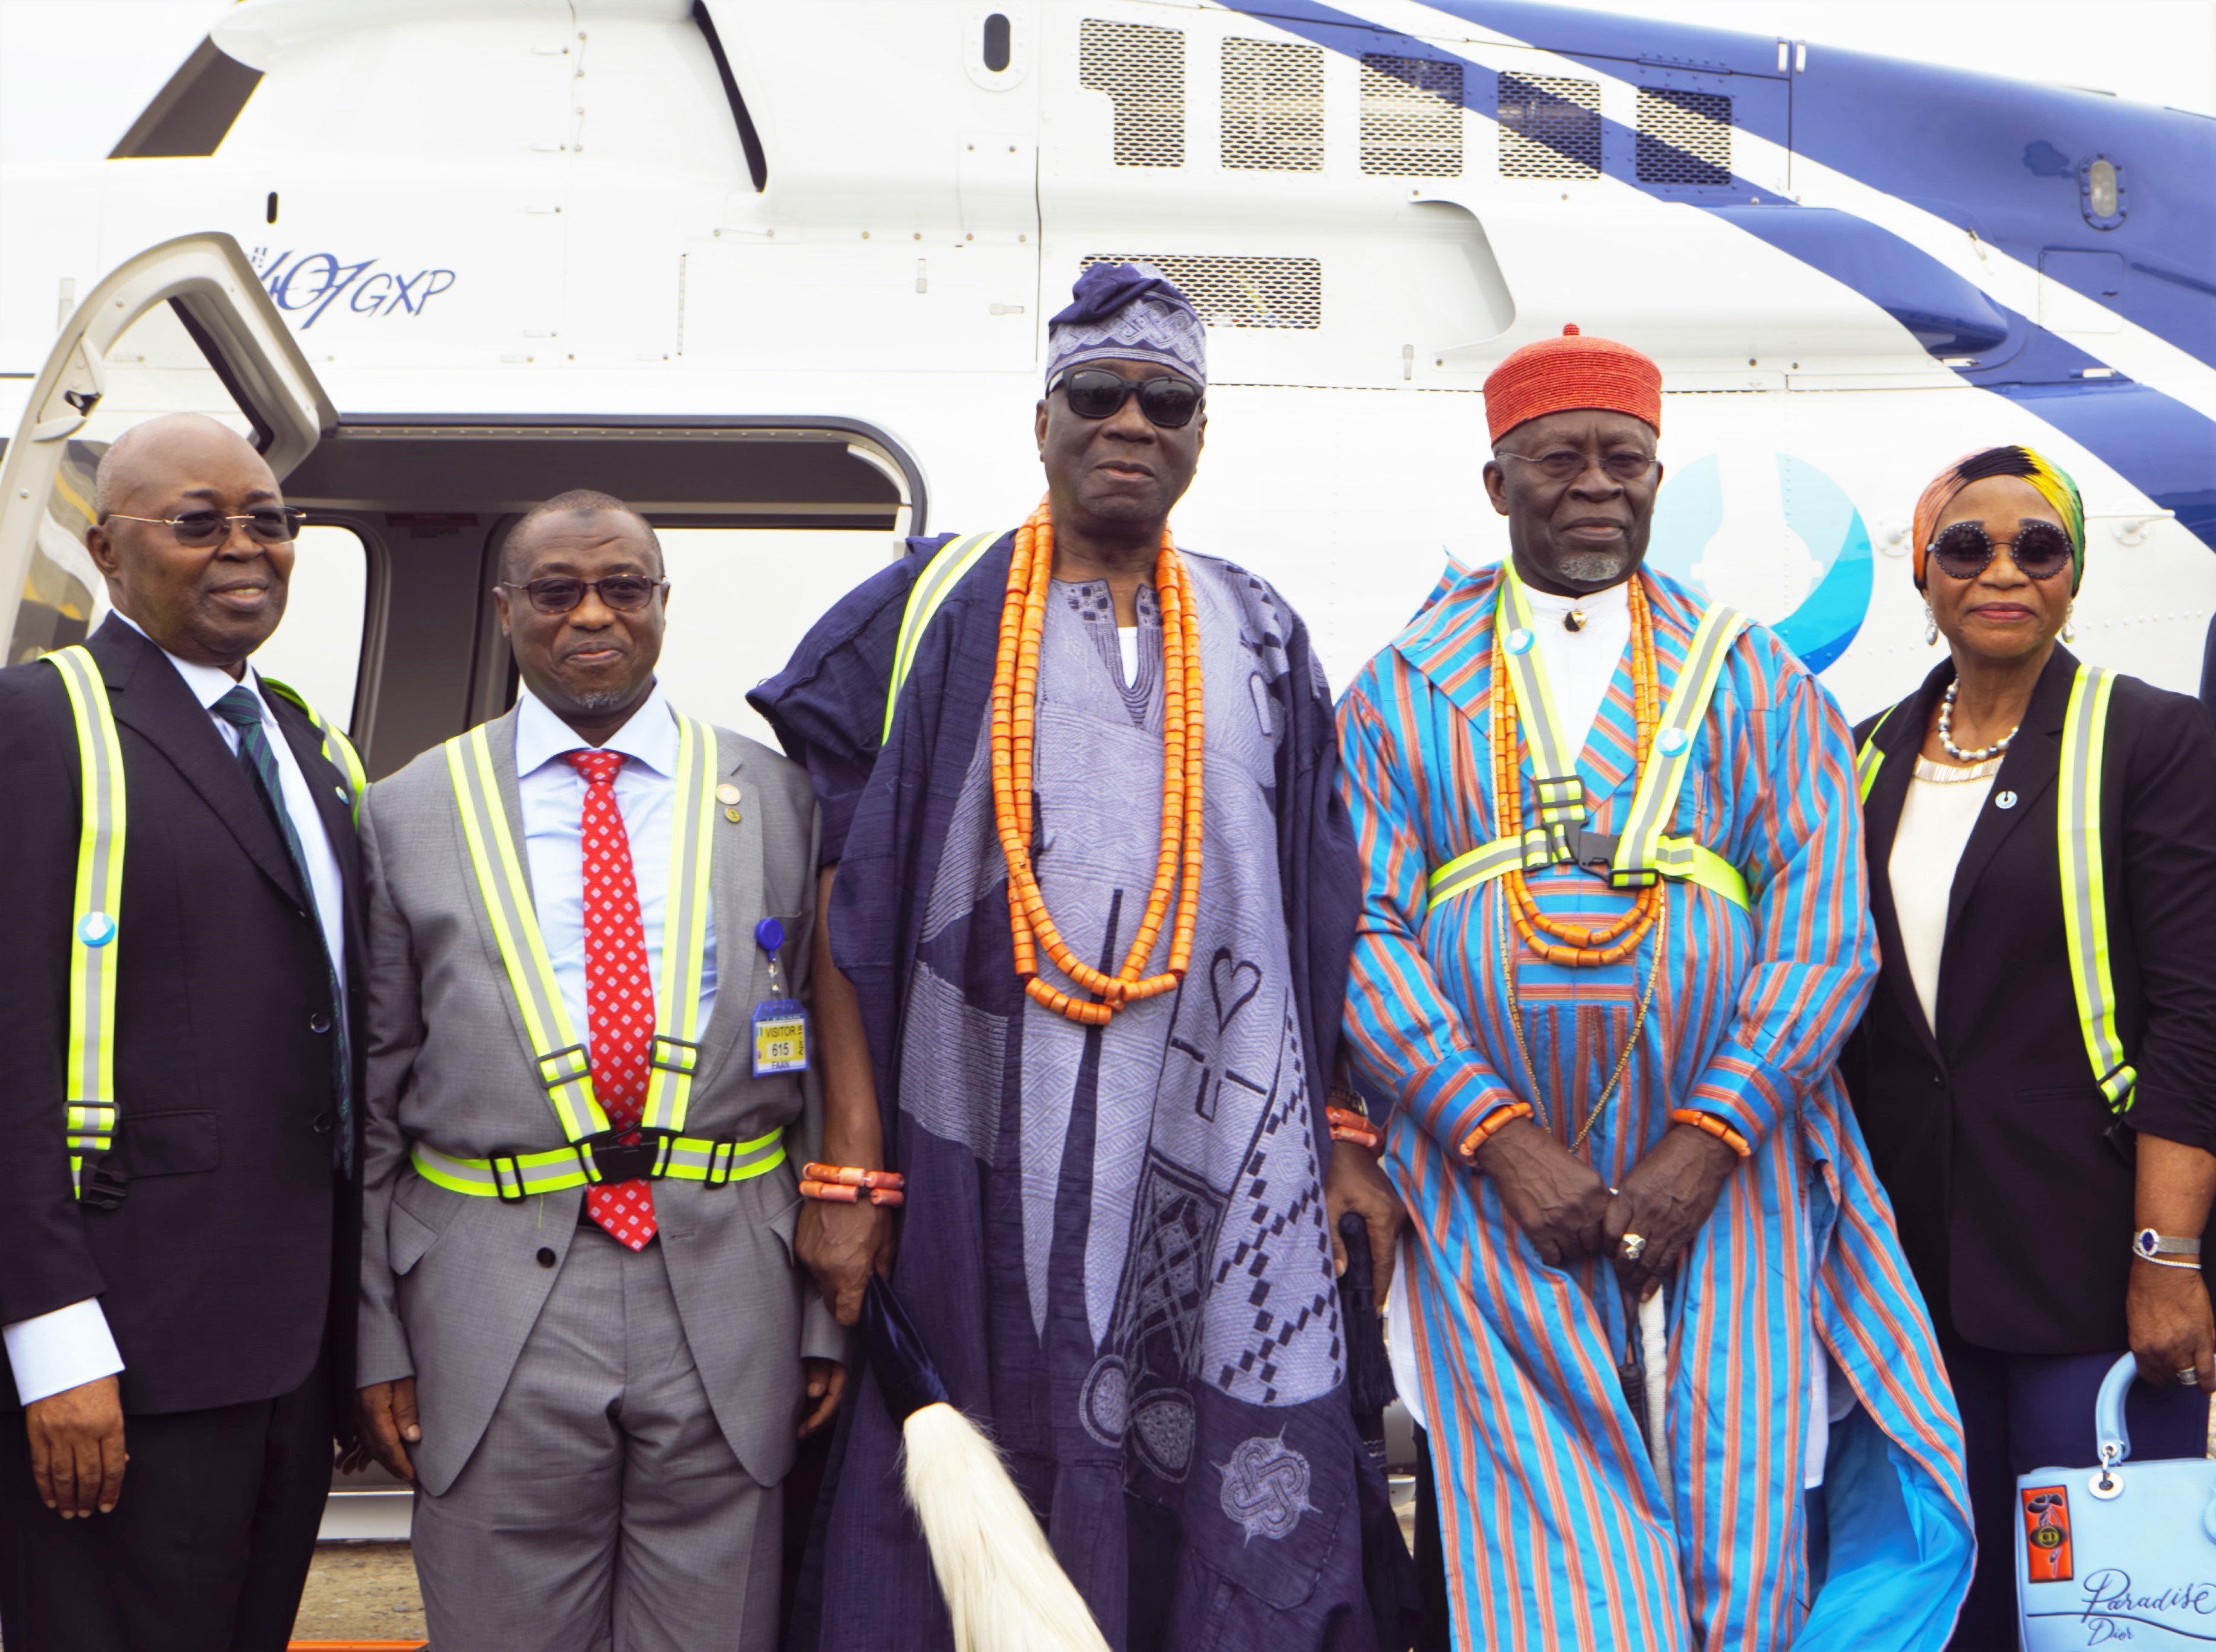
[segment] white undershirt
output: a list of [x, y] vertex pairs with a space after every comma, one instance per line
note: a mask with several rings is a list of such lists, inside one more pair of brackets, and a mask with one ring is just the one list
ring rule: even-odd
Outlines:
[[1963, 849], [1990, 796], [2001, 759], [1996, 758], [1966, 769], [1940, 765], [1919, 757], [1905, 796], [1888, 863], [1888, 874], [1904, 957], [1928, 1026], [1936, 1031], [1936, 1003], [1952, 884]]
[[1124, 686], [1129, 687], [1136, 685], [1139, 671], [1138, 627], [1135, 625], [1117, 626], [1117, 636], [1121, 651]]
[[[1627, 584], [1621, 583], [1594, 594], [1572, 598], [1523, 588], [1566, 750], [1581, 754], [1628, 648], [1631, 630]], [[1582, 629], [1573, 632], [1567, 628], [1564, 618], [1574, 609], [1586, 617]]]

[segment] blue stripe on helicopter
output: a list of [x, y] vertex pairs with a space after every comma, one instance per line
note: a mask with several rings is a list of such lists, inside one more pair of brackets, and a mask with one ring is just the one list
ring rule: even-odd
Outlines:
[[[2010, 398], [2099, 457], [2213, 549], [2216, 543], [2216, 422], [2155, 388], [2123, 379], [2083, 379], [2084, 368], [2103, 366], [2096, 356], [1993, 299], [1924, 250], [1890, 231], [1844, 211], [1781, 202], [1744, 178], [1702, 190], [1638, 182], [1629, 168], [1609, 167], [1609, 174], [1653, 197], [1695, 205], [1844, 284], [1889, 312], [1936, 356], [1975, 356], [1975, 366], [1948, 365], [1963, 382]], [[1616, 46], [1618, 52], [1560, 52], [1611, 75], [1636, 65], [1703, 74], [1731, 74], [1776, 89], [1777, 96], [1734, 99], [1734, 125], [1789, 148], [1788, 83], [1754, 52], [1775, 51], [1770, 40], [1507, 0], [1437, 0], [1437, 8], [1540, 45], [1573, 26], [1586, 46]], [[1226, 5], [1347, 56], [1372, 52], [1467, 66], [1471, 60], [1315, 0], [1225, 0]], [[1604, 119], [1604, 151], [1612, 156], [1634, 154], [1640, 134]], [[1495, 117], [1467, 78], [1464, 104], [1489, 120]], [[1940, 203], [1913, 195], [1914, 204], [1937, 213]], [[1861, 63], [1892, 70], [1887, 60], [1862, 58]]]

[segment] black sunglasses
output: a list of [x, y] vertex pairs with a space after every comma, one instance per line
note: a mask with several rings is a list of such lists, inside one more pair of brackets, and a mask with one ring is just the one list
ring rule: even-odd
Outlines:
[[668, 582], [643, 576], [618, 575], [591, 581], [568, 576], [547, 576], [520, 584], [502, 581], [503, 589], [524, 591], [537, 612], [550, 615], [566, 614], [578, 607], [589, 589], [607, 608], [619, 612], [637, 612], [646, 608], [656, 592], [666, 588]]
[[1927, 548], [1929, 555], [1948, 576], [1966, 582], [1981, 575], [1999, 549], [2007, 548], [2021, 573], [2036, 582], [2052, 578], [2073, 564], [2073, 548], [2068, 534], [2058, 525], [2040, 521], [2022, 524], [2014, 540], [1993, 541], [1981, 523], [1967, 521], [1954, 523], [1936, 536]]
[[264, 507], [244, 514], [229, 515], [211, 509], [194, 509], [169, 518], [149, 518], [110, 512], [101, 520], [125, 520], [169, 526], [179, 545], [200, 547], [219, 545], [230, 537], [232, 523], [244, 522], [249, 537], [262, 544], [276, 545], [294, 541], [307, 514], [303, 509], [289, 507]]
[[1202, 404], [1204, 393], [1200, 386], [1179, 376], [1158, 376], [1134, 381], [1106, 370], [1080, 368], [1063, 373], [1049, 390], [1061, 389], [1072, 412], [1088, 420], [1104, 420], [1116, 414], [1130, 395], [1136, 392], [1142, 414], [1158, 428], [1173, 429], [1187, 426]]

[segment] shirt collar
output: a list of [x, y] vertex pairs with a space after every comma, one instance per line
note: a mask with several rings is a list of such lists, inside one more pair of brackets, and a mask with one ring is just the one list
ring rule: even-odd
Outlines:
[[216, 702], [243, 682], [261, 699], [259, 675], [249, 667], [242, 678], [235, 679], [221, 667], [187, 661], [162, 648], [147, 635], [143, 627], [119, 609], [110, 609], [114, 618], [135, 631], [165, 656], [204, 709], [212, 711]]
[[1601, 590], [1576, 596], [1562, 595], [1541, 590], [1526, 583], [1522, 586], [1524, 597], [1534, 617], [1541, 616], [1559, 620], [1575, 609], [1594, 618], [1621, 612], [1628, 607], [1628, 579]]
[[[674, 716], [657, 681], [631, 718], [598, 749], [616, 751], [664, 777], [674, 776], [677, 763], [678, 734]], [[575, 731], [526, 687], [520, 688], [516, 728], [516, 773], [520, 779], [569, 752], [588, 748]]]

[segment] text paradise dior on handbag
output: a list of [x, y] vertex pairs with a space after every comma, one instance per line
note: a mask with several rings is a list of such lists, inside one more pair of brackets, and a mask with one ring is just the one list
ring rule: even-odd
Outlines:
[[2174, 1649], [2216, 1647], [2216, 1460], [2196, 1458], [2130, 1462], [2123, 1402], [2136, 1369], [2128, 1353], [2110, 1371], [2099, 1390], [2095, 1419], [2102, 1466], [2093, 1470], [2042, 1469], [2018, 1478], [2016, 1563], [2022, 1652], [2080, 1652], [2088, 1648]]

